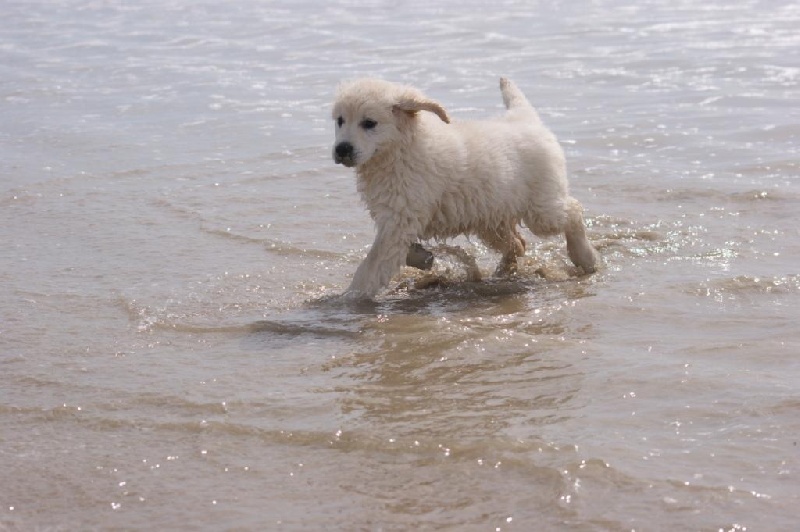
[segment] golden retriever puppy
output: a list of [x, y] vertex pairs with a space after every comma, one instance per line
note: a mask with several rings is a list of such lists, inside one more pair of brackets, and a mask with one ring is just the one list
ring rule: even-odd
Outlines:
[[357, 188], [376, 225], [377, 236], [365, 260], [360, 264], [346, 293], [350, 297], [371, 298], [384, 288], [405, 262], [411, 245], [418, 240], [444, 239], [463, 234], [477, 236], [490, 248], [503, 255], [497, 273], [504, 274], [515, 271], [517, 258], [525, 253], [525, 242], [516, 228], [523, 222], [537, 237], [565, 233], [569, 258], [587, 273], [595, 272], [598, 255], [587, 239], [581, 204], [569, 195], [564, 153], [555, 136], [544, 126], [537, 113], [520, 90], [509, 80], [501, 78], [500, 88], [507, 111], [498, 118], [476, 121], [452, 121], [444, 108], [414, 88], [374, 79], [363, 79], [345, 83], [338, 88], [332, 114], [335, 124], [334, 162], [356, 168]]

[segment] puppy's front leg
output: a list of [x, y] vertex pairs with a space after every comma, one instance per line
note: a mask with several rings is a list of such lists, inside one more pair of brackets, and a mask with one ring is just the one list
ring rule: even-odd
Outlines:
[[390, 228], [384, 226], [379, 228], [376, 238], [364, 261], [358, 267], [349, 288], [345, 291], [345, 296], [371, 298], [382, 288], [388, 285], [392, 277], [405, 263], [410, 244], [416, 239], [416, 233], [411, 231], [403, 231], [394, 226]]

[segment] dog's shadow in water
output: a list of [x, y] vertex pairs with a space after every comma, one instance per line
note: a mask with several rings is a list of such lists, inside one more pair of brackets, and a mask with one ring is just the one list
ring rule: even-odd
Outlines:
[[566, 298], [576, 299], [592, 295], [591, 284], [577, 279], [553, 282], [534, 276], [515, 276], [510, 278], [469, 281], [447, 279], [419, 288], [402, 284], [376, 300], [353, 299], [341, 294], [332, 294], [307, 301], [297, 308], [280, 313], [273, 319], [260, 320], [247, 326], [247, 332], [256, 335], [261, 343], [269, 338], [291, 341], [300, 337], [309, 339], [356, 340], [368, 331], [376, 318], [395, 315], [408, 315], [438, 317], [468, 314], [478, 316], [507, 315], [528, 312], [533, 308]]
[[304, 302], [299, 307], [281, 312], [272, 319], [259, 320], [246, 326], [246, 331], [259, 337], [259, 341], [292, 341], [298, 338], [339, 340], [358, 339], [370, 329], [376, 317], [398, 315], [441, 317], [459, 315], [482, 316], [524, 314], [533, 308], [564, 299], [578, 299], [592, 295], [592, 281], [578, 269], [553, 260], [519, 259], [516, 273], [495, 278], [480, 269], [474, 257], [459, 246], [441, 244], [433, 248], [437, 256], [436, 268], [407, 268], [395, 277], [393, 288], [376, 299], [351, 298], [346, 294], [330, 294]]
[[396, 290], [379, 299], [353, 299], [341, 294], [333, 294], [307, 301], [297, 308], [282, 312], [273, 319], [263, 319], [244, 326], [245, 333], [280, 337], [286, 339], [291, 337], [356, 338], [362, 333], [365, 325], [378, 316], [405, 314], [438, 316], [463, 312], [471, 309], [476, 312], [500, 304], [505, 300], [517, 298], [527, 292], [526, 283], [516, 282], [460, 282], [421, 289], [412, 288]]
[[[288, 336], [357, 337], [376, 316], [403, 315], [427, 315], [437, 317], [468, 313], [473, 315], [514, 314], [546, 302], [550, 299], [577, 299], [591, 295], [591, 283], [580, 269], [552, 259], [541, 262], [531, 258], [518, 259], [518, 270], [513, 274], [495, 277], [480, 269], [475, 257], [457, 245], [440, 244], [432, 248], [436, 257], [436, 268], [431, 268], [432, 260], [421, 269], [407, 268], [395, 277], [394, 287], [375, 300], [352, 298], [344, 294], [331, 294], [307, 301], [298, 308], [284, 312], [276, 320], [261, 320], [248, 326], [249, 332]], [[420, 247], [423, 253], [433, 258], [433, 254]]]

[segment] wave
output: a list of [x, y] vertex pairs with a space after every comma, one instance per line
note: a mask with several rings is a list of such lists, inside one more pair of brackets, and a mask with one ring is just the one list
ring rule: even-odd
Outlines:
[[691, 294], [701, 296], [714, 296], [719, 297], [725, 294], [732, 296], [759, 295], [769, 294], [780, 295], [786, 295], [800, 292], [800, 275], [789, 275], [781, 277], [761, 277], [745, 275], [714, 279], [691, 285], [685, 290]]

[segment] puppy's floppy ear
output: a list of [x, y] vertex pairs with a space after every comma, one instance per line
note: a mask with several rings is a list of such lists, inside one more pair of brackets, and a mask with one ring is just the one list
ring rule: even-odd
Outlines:
[[428, 111], [434, 113], [445, 123], [450, 123], [450, 120], [445, 109], [439, 103], [429, 99], [418, 92], [414, 91], [404, 93], [398, 96], [392, 110], [402, 111], [413, 114], [419, 111]]

